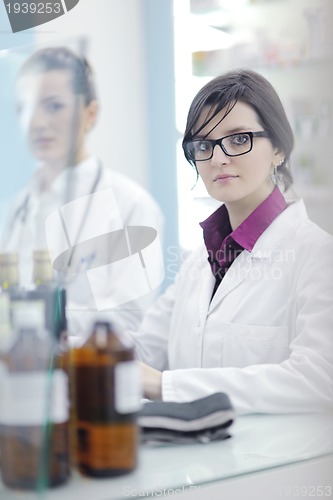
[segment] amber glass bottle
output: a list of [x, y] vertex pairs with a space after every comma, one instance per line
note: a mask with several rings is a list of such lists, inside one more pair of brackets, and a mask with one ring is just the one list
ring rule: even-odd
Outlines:
[[44, 329], [44, 320], [45, 314], [43, 301], [34, 300], [21, 303], [19, 308], [13, 310], [13, 322], [16, 338], [10, 349], [2, 355], [2, 397], [0, 413], [1, 475], [5, 486], [17, 489], [31, 489], [40, 491], [48, 486], [55, 486], [63, 483], [68, 479], [70, 471], [69, 463], [69, 426], [68, 377], [64, 369], [63, 357], [50, 333]]
[[96, 322], [92, 334], [82, 346], [72, 351], [76, 431], [77, 430], [76, 444], [77, 448], [76, 462], [81, 473], [91, 476], [98, 477], [116, 476], [132, 471], [137, 465], [138, 431], [136, 416], [140, 402], [140, 381], [137, 364], [135, 360], [133, 347], [129, 345], [115, 333], [108, 322]]

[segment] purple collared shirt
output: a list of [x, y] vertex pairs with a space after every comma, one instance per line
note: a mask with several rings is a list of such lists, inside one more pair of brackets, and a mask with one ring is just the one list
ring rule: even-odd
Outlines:
[[288, 205], [278, 187], [275, 187], [271, 194], [233, 231], [231, 227], [228, 212], [224, 204], [199, 225], [203, 228], [203, 235], [208, 254], [208, 261], [216, 281], [215, 287], [213, 292], [213, 296], [227, 271], [239, 254], [245, 249], [251, 252], [257, 240], [273, 221]]

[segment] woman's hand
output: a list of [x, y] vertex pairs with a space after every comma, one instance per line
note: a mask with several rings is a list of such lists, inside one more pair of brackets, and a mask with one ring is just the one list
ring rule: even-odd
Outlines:
[[144, 393], [144, 397], [152, 400], [161, 399], [162, 397], [161, 383], [162, 379], [162, 373], [159, 371], [149, 366], [144, 363], [139, 361], [139, 365], [141, 373], [142, 380]]

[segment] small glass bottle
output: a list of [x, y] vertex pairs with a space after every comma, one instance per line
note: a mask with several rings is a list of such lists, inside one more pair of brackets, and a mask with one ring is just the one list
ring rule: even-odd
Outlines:
[[8, 487], [18, 489], [29, 489], [41, 491], [48, 486], [57, 486], [68, 480], [70, 472], [69, 447], [69, 420], [68, 377], [64, 369], [62, 357], [51, 335], [44, 328], [45, 309], [43, 301], [34, 300], [22, 303], [20, 307], [13, 310], [13, 322], [16, 338], [11, 348], [2, 355], [2, 399], [0, 409], [1, 476], [4, 484]]
[[37, 286], [45, 284], [52, 284], [54, 280], [53, 269], [48, 250], [41, 249], [43, 250], [33, 250], [33, 280], [36, 285]]
[[66, 293], [64, 288], [59, 286], [55, 281], [53, 269], [48, 250], [35, 250], [33, 253], [33, 271], [34, 289], [30, 291], [29, 295], [30, 299], [35, 300], [42, 299], [45, 303], [45, 328], [49, 331], [58, 339], [67, 335], [66, 306]]
[[73, 376], [74, 410], [77, 431], [76, 442], [77, 451], [76, 458], [79, 470], [86, 475], [96, 477], [109, 477], [124, 474], [134, 470], [137, 464], [138, 430], [136, 416], [139, 409], [141, 393], [140, 379], [137, 363], [134, 358], [134, 348], [126, 341], [114, 332], [109, 322], [100, 321], [95, 323], [92, 334], [82, 346], [74, 349], [72, 353]]
[[[22, 303], [28, 299], [28, 291], [19, 286], [19, 261], [18, 254], [13, 252], [7, 252], [5, 253], [0, 253], [0, 281], [2, 300], [2, 305], [9, 304], [9, 308], [10, 326], [11, 324], [11, 319], [15, 311], [20, 308]], [[11, 328], [11, 334], [14, 335], [15, 333]]]
[[12, 332], [10, 318], [10, 302], [8, 294], [4, 293], [0, 293], [0, 353], [8, 348], [13, 337]]
[[12, 295], [20, 291], [19, 286], [19, 277], [18, 258], [18, 254], [13, 252], [9, 252], [5, 253], [0, 253], [0, 284], [2, 292], [8, 292]]

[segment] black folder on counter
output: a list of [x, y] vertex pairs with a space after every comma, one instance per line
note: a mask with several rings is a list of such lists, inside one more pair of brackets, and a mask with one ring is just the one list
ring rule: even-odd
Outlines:
[[141, 428], [141, 442], [150, 444], [199, 442], [204, 443], [224, 439], [230, 437], [228, 430], [235, 418], [235, 414], [228, 397], [225, 393], [215, 393], [206, 397], [185, 403], [158, 401], [151, 401], [144, 403], [142, 408], [138, 416], [138, 422]]

